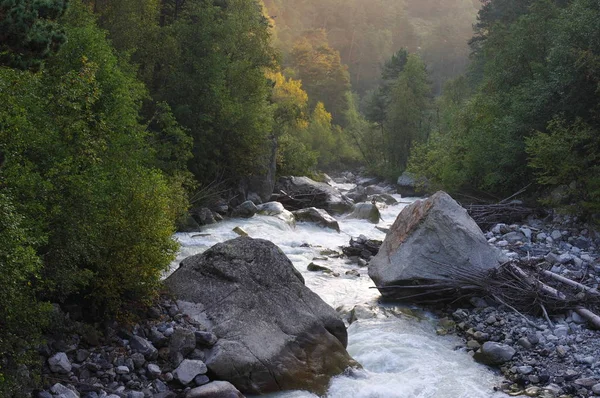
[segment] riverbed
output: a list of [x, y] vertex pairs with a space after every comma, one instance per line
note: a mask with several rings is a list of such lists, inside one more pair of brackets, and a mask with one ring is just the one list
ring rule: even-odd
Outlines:
[[[367, 221], [347, 219], [344, 215], [336, 217], [341, 229], [340, 233], [308, 223], [302, 223], [292, 226], [275, 217], [257, 215], [249, 219], [231, 219], [204, 227], [201, 232], [176, 234], [176, 238], [181, 244], [181, 249], [172, 269], [185, 257], [203, 252], [215, 244], [238, 237], [233, 228], [240, 227], [251, 237], [270, 240], [279, 246], [305, 278], [307, 286], [315, 292], [326, 302], [344, 314], [358, 305], [361, 309], [359, 319], [348, 327], [349, 338], [348, 351], [365, 369], [351, 375], [339, 376], [332, 380], [326, 398], [407, 398], [411, 397], [470, 398], [505, 397], [502, 393], [493, 392], [503, 379], [486, 367], [478, 364], [463, 350], [458, 348], [461, 344], [457, 337], [437, 335], [434, 316], [415, 307], [387, 306], [378, 303], [379, 293], [368, 276], [366, 267], [362, 268], [342, 257], [334, 258], [321, 254], [326, 249], [341, 252], [341, 246], [347, 245], [351, 237], [363, 235], [371, 239], [383, 240], [386, 234]], [[397, 196], [398, 204], [381, 208], [380, 227], [389, 227], [403, 208], [416, 199]], [[273, 398], [312, 398], [317, 396], [301, 390], [269, 395]], [[334, 273], [308, 272], [306, 267], [312, 262], [325, 266]], [[359, 276], [345, 274], [351, 270], [357, 271]], [[343, 190], [351, 187], [337, 186]]]

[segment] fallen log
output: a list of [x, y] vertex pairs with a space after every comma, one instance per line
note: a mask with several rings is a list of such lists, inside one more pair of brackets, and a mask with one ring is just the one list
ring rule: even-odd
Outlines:
[[557, 274], [547, 270], [542, 270], [542, 274], [560, 282], [575, 288], [585, 293], [595, 296], [600, 296], [600, 291], [594, 289], [572, 280]]
[[600, 316], [599, 316], [587, 309], [583, 307], [577, 307], [576, 309], [575, 307], [575, 312], [585, 319], [592, 325], [596, 328], [600, 330]]

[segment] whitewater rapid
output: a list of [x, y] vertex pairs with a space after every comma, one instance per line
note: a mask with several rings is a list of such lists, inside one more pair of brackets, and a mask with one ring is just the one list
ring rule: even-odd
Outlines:
[[[325, 248], [341, 252], [341, 246], [348, 245], [350, 238], [363, 235], [371, 239], [383, 240], [386, 234], [367, 221], [336, 217], [340, 225], [340, 233], [308, 223], [299, 223], [294, 227], [275, 217], [257, 215], [250, 219], [232, 219], [202, 228], [201, 232], [176, 234], [176, 238], [181, 244], [179, 255], [172, 265], [174, 271], [182, 259], [204, 251], [217, 243], [238, 237], [232, 230], [239, 226], [252, 237], [270, 240], [279, 246], [305, 278], [306, 285], [330, 305], [341, 312], [347, 312], [357, 305], [375, 311], [366, 311], [367, 316], [351, 324], [348, 329], [349, 337], [348, 351], [365, 369], [350, 376], [338, 376], [331, 381], [326, 398], [410, 398], [414, 397], [473, 398], [506, 397], [506, 395], [494, 392], [493, 388], [503, 380], [487, 368], [478, 364], [462, 349], [457, 349], [461, 342], [455, 337], [436, 335], [434, 317], [416, 308], [391, 307], [378, 304], [379, 295], [367, 273], [367, 269], [351, 263], [346, 259], [326, 257], [320, 254]], [[403, 208], [415, 199], [396, 197], [401, 203], [381, 209], [380, 227], [389, 227]], [[269, 395], [270, 398], [314, 398], [318, 396], [304, 391], [292, 391]], [[339, 276], [307, 271], [307, 265], [313, 261], [329, 268]], [[345, 274], [351, 270], [359, 271], [360, 277]], [[351, 186], [337, 186], [348, 190]]]

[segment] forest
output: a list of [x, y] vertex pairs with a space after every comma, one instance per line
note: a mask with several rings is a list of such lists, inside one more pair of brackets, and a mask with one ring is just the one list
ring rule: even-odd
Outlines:
[[190, 209], [216, 184], [233, 189], [245, 178], [263, 172], [265, 158], [275, 144], [278, 175], [307, 175], [319, 179], [319, 172], [365, 167], [370, 173], [394, 180], [406, 170], [427, 179], [428, 188], [498, 200], [528, 185], [533, 199], [595, 220], [600, 210], [600, 2], [593, 0], [173, 0], [0, 0], [0, 287], [0, 395], [9, 397], [40, 381], [21, 372], [23, 365], [36, 366], [35, 345], [52, 324], [53, 303], [82, 305], [89, 322], [130, 318], [132, 309], [147, 304], [159, 293], [160, 277], [179, 249], [171, 237]]

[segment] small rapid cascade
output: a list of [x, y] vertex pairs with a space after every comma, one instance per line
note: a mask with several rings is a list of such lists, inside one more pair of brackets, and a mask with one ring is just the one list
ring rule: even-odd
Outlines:
[[[348, 376], [343, 375], [332, 379], [327, 398], [391, 398], [428, 397], [467, 398], [506, 397], [501, 393], [494, 393], [493, 388], [502, 380], [485, 367], [478, 364], [464, 351], [454, 349], [460, 343], [455, 337], [435, 335], [435, 321], [431, 315], [419, 310], [378, 304], [379, 293], [368, 276], [366, 267], [362, 268], [343, 259], [324, 255], [325, 250], [341, 252], [341, 246], [347, 245], [351, 237], [362, 235], [372, 239], [384, 240], [386, 234], [367, 221], [348, 219], [343, 216], [336, 217], [340, 225], [341, 233], [309, 223], [298, 223], [295, 228], [275, 217], [256, 215], [249, 219], [231, 219], [204, 227], [201, 232], [176, 234], [176, 238], [182, 245], [177, 259], [173, 262], [171, 271], [175, 270], [181, 260], [189, 256], [203, 252], [215, 244], [238, 237], [233, 229], [240, 226], [251, 237], [269, 240], [279, 246], [305, 278], [306, 285], [336, 310], [348, 312], [357, 305], [367, 310], [348, 328], [349, 338], [348, 352], [365, 368]], [[387, 228], [392, 224], [399, 212], [413, 200], [394, 195], [400, 203], [380, 209], [382, 221], [377, 226]], [[273, 398], [313, 398], [317, 396], [301, 390], [268, 395]], [[309, 272], [306, 267], [312, 262], [328, 267], [333, 273]], [[337, 189], [346, 190], [353, 188], [352, 184], [339, 184]], [[352, 270], [360, 273], [359, 277], [345, 273]]]

